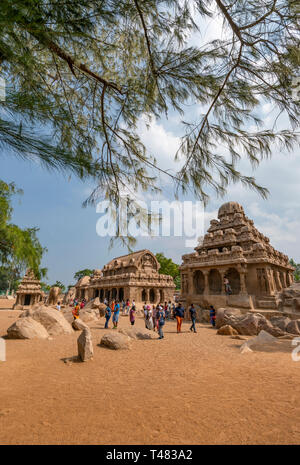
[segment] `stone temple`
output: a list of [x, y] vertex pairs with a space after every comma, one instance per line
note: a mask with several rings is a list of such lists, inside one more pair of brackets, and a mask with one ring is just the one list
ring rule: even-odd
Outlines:
[[41, 288], [40, 282], [35, 276], [32, 270], [28, 269], [20, 284], [16, 293], [16, 302], [14, 306], [15, 309], [21, 309], [29, 307], [43, 300], [44, 294]]
[[[218, 212], [218, 219], [212, 220], [202, 243], [197, 246], [194, 253], [184, 255], [181, 269], [181, 298], [186, 308], [192, 303], [202, 306], [213, 305], [217, 307], [230, 306], [248, 309], [277, 309], [277, 293], [293, 283], [293, 268], [289, 263], [288, 257], [272, 247], [268, 238], [257, 230], [253, 222], [245, 214], [242, 206], [235, 202], [228, 202], [221, 206]], [[225, 276], [228, 280], [232, 291], [232, 295], [226, 295], [224, 281]]]
[[115, 258], [105, 265], [102, 270], [95, 270], [91, 277], [86, 276], [79, 280], [75, 286], [76, 290], [76, 298], [90, 300], [98, 297], [101, 303], [106, 297], [108, 300], [117, 299], [120, 301], [128, 299], [131, 301], [135, 300], [136, 304], [140, 305], [146, 302], [151, 304], [155, 304], [166, 301], [174, 300], [175, 285], [172, 277], [168, 275], [159, 274], [160, 265], [153, 253], [146, 249], [116, 258]]

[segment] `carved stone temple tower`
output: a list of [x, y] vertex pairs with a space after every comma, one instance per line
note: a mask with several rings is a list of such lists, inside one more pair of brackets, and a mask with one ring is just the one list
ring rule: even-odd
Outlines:
[[[269, 239], [257, 230], [253, 222], [245, 214], [242, 206], [235, 202], [228, 202], [221, 206], [218, 212], [218, 220], [212, 220], [209, 228], [202, 244], [195, 248], [195, 252], [182, 256], [183, 262], [181, 268], [181, 298], [186, 307], [192, 302], [201, 306], [213, 305], [217, 307], [228, 306], [239, 307], [247, 309], [259, 308], [264, 309], [277, 309], [277, 303], [276, 295], [284, 288], [290, 286], [293, 282], [293, 268], [289, 263], [288, 257], [271, 246]], [[232, 291], [232, 295], [225, 295], [224, 277], [228, 278]]]

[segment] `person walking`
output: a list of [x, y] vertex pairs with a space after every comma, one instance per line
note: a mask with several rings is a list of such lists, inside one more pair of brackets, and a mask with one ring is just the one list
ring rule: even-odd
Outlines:
[[211, 304], [210, 309], [210, 320], [213, 327], [215, 327], [216, 323], [216, 311], [215, 309]]
[[182, 323], [184, 316], [184, 309], [181, 304], [180, 301], [179, 303], [175, 310], [175, 315], [177, 322], [177, 333], [181, 333], [181, 329]]
[[132, 306], [132, 308], [130, 310], [129, 316], [131, 325], [134, 326], [135, 322], [135, 318], [136, 310], [135, 306]]
[[105, 320], [106, 318], [105, 327], [103, 328], [108, 329], [108, 324], [111, 317], [112, 312], [110, 307], [108, 303], [105, 311]]
[[191, 325], [190, 329], [191, 333], [193, 330], [195, 334], [197, 332], [196, 329], [195, 325], [196, 321], [196, 310], [194, 306], [194, 304], [191, 304], [190, 310], [189, 310], [191, 318], [192, 323], [192, 327]]
[[56, 308], [59, 312], [61, 309], [61, 305], [60, 300], [59, 302], [57, 302]]
[[160, 339], [164, 338], [163, 329], [163, 327], [165, 323], [165, 313], [163, 309], [161, 309], [159, 310], [158, 319], [158, 327], [159, 339]]
[[116, 329], [118, 325], [119, 316], [120, 310], [120, 305], [117, 300], [116, 303], [113, 302], [114, 306], [113, 313], [113, 325], [114, 323], [113, 329]]

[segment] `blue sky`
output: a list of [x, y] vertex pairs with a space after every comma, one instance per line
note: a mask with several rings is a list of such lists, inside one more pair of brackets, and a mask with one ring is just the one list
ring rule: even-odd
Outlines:
[[[0, 178], [7, 182], [13, 181], [24, 191], [24, 195], [14, 200], [14, 208], [13, 221], [21, 227], [40, 227], [39, 238], [43, 246], [49, 248], [42, 265], [48, 268], [48, 282], [52, 285], [57, 279], [67, 285], [72, 283], [74, 272], [84, 268], [100, 268], [113, 257], [127, 253], [127, 249], [117, 244], [110, 250], [108, 238], [101, 238], [96, 233], [96, 224], [99, 217], [95, 207], [82, 208], [82, 203], [89, 195], [92, 187], [74, 178], [54, 172], [48, 172], [37, 163], [23, 161], [7, 153], [0, 153]], [[210, 219], [216, 217], [219, 206], [226, 201], [231, 200], [241, 203], [244, 207], [246, 214], [255, 221], [255, 225], [269, 237], [273, 246], [300, 262], [300, 246], [299, 242], [300, 220], [300, 175], [299, 150], [290, 154], [280, 153], [274, 148], [272, 159], [262, 162], [254, 174], [259, 184], [269, 189], [270, 195], [266, 201], [240, 185], [229, 186], [227, 197], [219, 199], [213, 196], [206, 209], [206, 227]], [[160, 167], [177, 169], [173, 160], [179, 141], [180, 133], [179, 118], [171, 113], [168, 120], [152, 121], [148, 131], [142, 120], [139, 129], [142, 139], [150, 152], [156, 156]], [[184, 237], [168, 237], [166, 238], [143, 238], [138, 240], [135, 249], [148, 248], [155, 253], [160, 252], [180, 263], [182, 255], [194, 250], [185, 246]], [[219, 20], [210, 20], [200, 40], [210, 40], [220, 34], [221, 25]], [[260, 115], [264, 119], [266, 126], [272, 125], [276, 117], [270, 104], [264, 104], [260, 109]], [[158, 181], [163, 190], [161, 198], [170, 200], [174, 199], [169, 179], [159, 177]], [[252, 175], [252, 170], [247, 161], [241, 161], [240, 168], [243, 174]], [[201, 109], [196, 107], [187, 108], [185, 119], [192, 119]], [[286, 127], [287, 122], [283, 117], [278, 122], [278, 129]], [[198, 42], [198, 38], [194, 37], [192, 41]]]

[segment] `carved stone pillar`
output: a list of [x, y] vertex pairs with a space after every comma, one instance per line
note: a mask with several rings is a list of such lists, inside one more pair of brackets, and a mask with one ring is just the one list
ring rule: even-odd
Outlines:
[[222, 287], [221, 288], [221, 295], [226, 295], [225, 289], [224, 278], [226, 274], [226, 270], [221, 270], [223, 269], [219, 270], [219, 272], [221, 276]]
[[205, 270], [203, 271], [204, 277], [204, 294], [207, 295], [210, 293], [209, 288], [209, 279], [208, 281], [209, 270]]
[[282, 272], [283, 280], [283, 287], [286, 288], [287, 287], [287, 283], [286, 274], [285, 272]]
[[245, 280], [246, 273], [244, 272], [240, 272], [240, 294], [247, 294], [246, 279]]
[[193, 295], [194, 293], [194, 288], [193, 275], [193, 271], [191, 270], [189, 270], [188, 275], [188, 293], [189, 295]]

